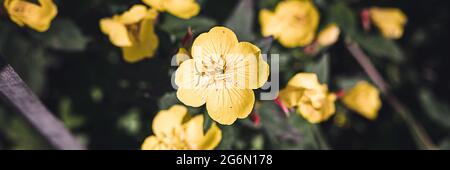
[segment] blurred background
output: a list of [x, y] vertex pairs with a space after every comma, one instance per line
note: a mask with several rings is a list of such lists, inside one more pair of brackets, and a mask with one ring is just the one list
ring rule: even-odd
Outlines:
[[[133, 4], [143, 4], [140, 0], [119, 1], [115, 0], [85, 0], [71, 1], [55, 0], [58, 7], [58, 14], [48, 32], [40, 33], [25, 27], [19, 27], [10, 20], [4, 8], [0, 9], [0, 52], [53, 113], [60, 118], [76, 137], [90, 149], [139, 149], [145, 137], [151, 134], [151, 121], [157, 112], [178, 102], [170, 82], [170, 76], [176, 68], [170, 67], [171, 56], [175, 54], [188, 27], [192, 27], [195, 36], [217, 25], [226, 25], [239, 31], [235, 31], [241, 40], [248, 40], [258, 44], [262, 38], [257, 19], [258, 11], [263, 8], [273, 9], [279, 0], [255, 0], [252, 8], [244, 10], [236, 10], [240, 0], [215, 1], [211, 0], [198, 0], [202, 7], [199, 15], [189, 20], [182, 20], [165, 13], [161, 14], [156, 30], [160, 40], [160, 46], [155, 57], [131, 64], [125, 62], [122, 58], [120, 49], [112, 45], [107, 37], [99, 29], [99, 19], [126, 11]], [[392, 87], [394, 92], [423, 126], [437, 146], [443, 149], [450, 149], [450, 80], [448, 74], [450, 70], [449, 39], [449, 6], [445, 0], [414, 1], [410, 0], [347, 0], [342, 2], [349, 9], [358, 25], [358, 29], [362, 30], [358, 13], [363, 9], [371, 6], [394, 7], [402, 9], [408, 17], [404, 37], [386, 44], [386, 40], [372, 41], [366, 45], [375, 50], [366, 49], [372, 61]], [[320, 126], [329, 147], [335, 149], [413, 149], [417, 148], [405, 123], [384, 100], [377, 120], [371, 121], [352, 113], [337, 102], [337, 112], [335, 116]], [[315, 143], [311, 141], [310, 133], [303, 124], [285, 120], [279, 116], [280, 110], [272, 101], [262, 101], [257, 104], [260, 109], [261, 122], [259, 127], [250, 119], [240, 120], [232, 126], [220, 126], [224, 134], [219, 149], [316, 149]], [[368, 79], [359, 65], [350, 55], [345, 46], [343, 37], [338, 43], [326, 50], [327, 58], [315, 58], [304, 54], [302, 48], [286, 49], [275, 42], [269, 51], [280, 54], [281, 88], [296, 73], [325, 63], [329, 87], [333, 92], [342, 89], [350, 82], [360, 79]], [[48, 149], [52, 148], [19, 115], [0, 102], [0, 149]], [[321, 22], [328, 20], [335, 1], [314, 0], [321, 14]], [[380, 35], [375, 28], [368, 32], [363, 32], [364, 36]], [[378, 49], [388, 53], [376, 53]]]

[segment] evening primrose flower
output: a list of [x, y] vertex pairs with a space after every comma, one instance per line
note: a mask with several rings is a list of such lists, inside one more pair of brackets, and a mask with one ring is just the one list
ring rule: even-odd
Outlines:
[[210, 128], [204, 134], [203, 129], [203, 123], [204, 119], [203, 114], [197, 115], [191, 118], [188, 113], [187, 108], [181, 105], [174, 105], [169, 109], [160, 111], [155, 117], [152, 124], [152, 129], [154, 134], [145, 139], [141, 147], [142, 150], [212, 150], [221, 142], [222, 133], [219, 127], [213, 122]]
[[261, 26], [262, 36], [272, 36], [276, 39], [284, 46], [290, 48], [308, 45], [313, 41], [318, 26], [319, 20], [319, 14], [316, 8], [310, 0], [294, 1], [296, 0], [287, 0], [279, 3], [276, 7], [274, 12], [264, 9], [260, 11], [259, 16], [259, 21]]
[[260, 49], [254, 45], [248, 42], [239, 42], [233, 31], [224, 27], [214, 27], [209, 32], [200, 34], [194, 41], [191, 52], [192, 59], [185, 60], [177, 69], [175, 75], [175, 82], [178, 87], [177, 94], [178, 99], [185, 104], [194, 107], [199, 107], [206, 103], [206, 108], [210, 117], [214, 120], [221, 124], [230, 125], [238, 118], [242, 119], [247, 117], [252, 111], [255, 100], [253, 89], [259, 88], [267, 81], [269, 72], [269, 66], [262, 58]]
[[182, 47], [180, 48], [179, 49], [175, 57], [176, 57], [176, 61], [177, 65], [179, 65], [183, 62], [191, 58], [189, 51], [185, 48]]
[[147, 9], [147, 7], [143, 5], [134, 5], [127, 11], [120, 15], [116, 15], [111, 18], [105, 18], [100, 20], [101, 31], [105, 34], [109, 36], [110, 40], [114, 45], [122, 48], [122, 51], [125, 61], [130, 62], [136, 62], [141, 60], [145, 58], [152, 58], [159, 44], [159, 40], [154, 30], [154, 23], [157, 17], [158, 13], [153, 9]]
[[360, 81], [351, 89], [347, 92], [346, 93], [342, 99], [343, 103], [350, 109], [355, 111], [364, 117], [368, 119], [373, 120], [377, 118], [379, 109], [381, 108], [381, 103], [380, 94], [377, 88], [376, 88], [367, 82], [365, 81]]
[[332, 116], [335, 112], [335, 107], [334, 103], [336, 99], [336, 95], [333, 93], [329, 93], [328, 89], [326, 84], [320, 84], [318, 80], [317, 75], [313, 73], [298, 73], [289, 81], [287, 87], [280, 91], [279, 97], [283, 104], [290, 108], [293, 107], [297, 107], [297, 113], [301, 115], [308, 121], [311, 123], [318, 123], [326, 120]]
[[334, 23], [332, 23], [319, 32], [317, 40], [317, 43], [322, 46], [328, 46], [333, 44], [337, 41], [339, 37], [340, 31], [339, 27]]
[[406, 16], [400, 9], [396, 8], [385, 8], [373, 7], [369, 9], [371, 19], [374, 23], [379, 29], [382, 33], [384, 37], [392, 39], [398, 39], [402, 37], [404, 31], [404, 27], [407, 21], [407, 17]]
[[49, 28], [52, 20], [56, 17], [57, 13], [57, 7], [53, 1], [54, 0], [38, 0], [39, 5], [28, 0], [5, 0], [4, 5], [12, 21], [21, 26], [27, 26], [37, 31], [42, 32], [47, 31]]
[[177, 17], [184, 19], [188, 19], [194, 16], [198, 15], [198, 14], [200, 10], [200, 5], [194, 0], [143, 0], [144, 3], [156, 9], [161, 12], [165, 12], [166, 11], [171, 14]]

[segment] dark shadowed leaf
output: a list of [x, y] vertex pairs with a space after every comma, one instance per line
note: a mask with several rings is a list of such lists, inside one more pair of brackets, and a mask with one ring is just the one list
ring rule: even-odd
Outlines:
[[430, 91], [426, 89], [422, 89], [421, 91], [420, 89], [420, 98], [421, 104], [425, 112], [430, 118], [432, 120], [436, 123], [448, 129], [450, 129], [450, 107], [446, 104], [442, 102], [435, 98], [435, 97]]
[[255, 13], [254, 10], [254, 0], [240, 0], [239, 4], [236, 6], [233, 12], [229, 18], [225, 23], [224, 25], [229, 28], [233, 30], [239, 38], [240, 41], [250, 41], [254, 40], [255, 37], [253, 29], [253, 22]]
[[84, 50], [89, 40], [81, 31], [77, 25], [71, 20], [65, 19], [57, 19], [51, 23], [53, 24], [48, 31], [43, 33], [37, 33], [33, 34], [47, 47], [59, 50], [72, 51], [80, 51]]
[[205, 135], [206, 133], [211, 126], [213, 122], [213, 121], [210, 117], [206, 111], [203, 115], [204, 119], [203, 124], [203, 131]]
[[323, 54], [319, 60], [320, 61], [313, 63], [306, 68], [307, 72], [311, 72], [316, 73], [321, 83], [328, 83], [329, 80], [330, 68], [329, 54]]
[[299, 145], [302, 141], [301, 135], [297, 129], [288, 123], [288, 119], [284, 118], [284, 114], [280, 108], [272, 101], [263, 101], [260, 108], [258, 112], [260, 115], [260, 122], [265, 134], [269, 140], [271, 147], [275, 149], [300, 149]]
[[207, 31], [215, 25], [216, 25], [216, 21], [213, 20], [209, 18], [201, 16], [194, 17], [188, 20], [179, 19], [179, 18], [169, 15], [165, 15], [164, 20], [164, 22], [160, 24], [161, 29], [169, 33], [177, 39], [181, 39], [186, 33], [187, 28], [191, 26], [194, 36], [197, 36], [199, 34]]
[[387, 58], [392, 61], [396, 62], [400, 62], [404, 60], [403, 54], [400, 48], [394, 41], [386, 39], [380, 36], [368, 36], [358, 35], [354, 37], [356, 41], [360, 44], [362, 48], [368, 52], [368, 54], [374, 56], [379, 57], [383, 57]]
[[222, 139], [219, 145], [216, 149], [221, 150], [228, 150], [232, 149], [233, 145], [237, 138], [235, 130], [235, 127], [231, 126], [225, 126], [219, 125], [220, 130], [221, 128], [222, 134]]
[[176, 96], [176, 92], [171, 92], [164, 94], [158, 101], [158, 103], [159, 109], [163, 110], [168, 109], [172, 106], [176, 104], [180, 104], [180, 102], [177, 98]]
[[349, 35], [353, 35], [356, 31], [356, 21], [355, 16], [353, 12], [347, 5], [345, 2], [339, 1], [331, 6], [328, 11], [329, 17], [332, 21], [336, 22], [339, 27], [346, 33]]

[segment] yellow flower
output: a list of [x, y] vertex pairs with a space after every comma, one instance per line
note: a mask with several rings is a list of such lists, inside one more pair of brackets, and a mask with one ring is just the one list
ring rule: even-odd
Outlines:
[[187, 108], [181, 105], [174, 105], [168, 110], [161, 110], [155, 117], [152, 124], [152, 129], [154, 134], [146, 138], [141, 147], [142, 150], [212, 150], [220, 143], [222, 136], [222, 132], [214, 122], [204, 135], [203, 130], [203, 123], [204, 119], [202, 114], [195, 116], [192, 118], [189, 116]]
[[231, 125], [237, 118], [243, 119], [247, 117], [252, 111], [255, 100], [253, 89], [259, 88], [267, 81], [269, 72], [269, 66], [262, 58], [260, 49], [254, 45], [248, 42], [239, 42], [233, 31], [224, 27], [214, 27], [209, 32], [200, 34], [194, 41], [191, 52], [192, 59], [184, 60], [176, 71], [175, 76], [175, 82], [178, 87], [177, 94], [178, 99], [185, 104], [190, 106], [199, 107], [206, 103], [206, 107], [211, 118], [221, 124]]
[[319, 14], [316, 8], [311, 1], [307, 0], [300, 1], [290, 0], [279, 2], [279, 4], [276, 7], [274, 12], [264, 9], [260, 11], [259, 16], [259, 21], [261, 26], [262, 36], [272, 36], [276, 39], [284, 46], [290, 48], [308, 45], [313, 41], [315, 34], [319, 21]]
[[402, 37], [404, 30], [404, 26], [407, 22], [407, 18], [405, 14], [399, 9], [395, 8], [383, 8], [373, 7], [371, 8], [370, 9], [370, 15], [371, 19], [374, 23], [379, 29], [382, 33], [384, 37], [392, 39], [397, 39]]
[[4, 5], [10, 17], [14, 22], [20, 26], [26, 25], [37, 31], [42, 32], [47, 31], [49, 28], [52, 20], [56, 17], [57, 13], [57, 8], [53, 1], [54, 0], [38, 0], [39, 4], [32, 3], [27, 0], [5, 0]]
[[326, 84], [320, 84], [316, 75], [312, 73], [298, 73], [289, 81], [287, 87], [280, 91], [279, 97], [283, 104], [290, 108], [293, 107], [297, 107], [297, 112], [301, 115], [308, 121], [311, 123], [318, 123], [326, 120], [332, 116], [335, 112], [335, 107], [334, 103], [336, 99], [336, 95], [333, 93], [329, 93], [328, 89]]
[[156, 19], [158, 14], [157, 14], [156, 10], [151, 9], [147, 9], [144, 5], [133, 5], [129, 11], [127, 11], [120, 15], [116, 15], [111, 18], [105, 18], [100, 20], [100, 25], [101, 29], [104, 34], [108, 35], [112, 43], [116, 46], [121, 47], [124, 58], [127, 62], [136, 62], [145, 58], [152, 58], [159, 44], [159, 40], [154, 30], [154, 22]]
[[318, 44], [322, 46], [328, 46], [333, 44], [337, 41], [339, 37], [340, 31], [339, 27], [334, 23], [325, 27], [323, 30], [319, 32], [317, 40]]
[[191, 58], [190, 53], [184, 48], [179, 48], [179, 49], [176, 55], [176, 61], [177, 65], [179, 65], [183, 62]]
[[345, 105], [350, 109], [355, 111], [366, 118], [371, 120], [375, 120], [377, 118], [379, 109], [381, 108], [381, 105], [380, 94], [377, 88], [376, 88], [367, 82], [365, 81], [360, 81], [351, 89], [345, 94], [342, 100]]
[[200, 5], [194, 0], [143, 0], [143, 2], [155, 9], [162, 12], [166, 11], [171, 14], [180, 18], [184, 19], [188, 19], [198, 14], [200, 10]]

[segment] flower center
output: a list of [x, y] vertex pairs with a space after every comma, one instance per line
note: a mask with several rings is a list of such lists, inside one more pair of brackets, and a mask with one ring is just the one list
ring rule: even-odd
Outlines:
[[166, 134], [166, 133], [161, 136], [157, 136], [158, 142], [158, 149], [169, 150], [182, 150], [193, 149], [188, 143], [186, 140], [186, 136], [183, 128], [181, 127], [176, 127], [178, 128], [173, 128], [171, 133]]
[[133, 43], [139, 42], [140, 40], [140, 35], [139, 37], [140, 29], [140, 22], [137, 23], [129, 25], [126, 25], [127, 30], [130, 38]]
[[225, 60], [223, 59], [223, 55], [219, 57], [206, 57], [209, 59], [205, 59], [201, 61], [201, 66], [198, 71], [201, 81], [200, 79], [199, 85], [201, 85], [201, 87], [209, 87], [217, 89], [220, 88], [224, 88], [228, 87], [229, 82], [231, 82], [232, 75], [227, 68], [227, 66]]

